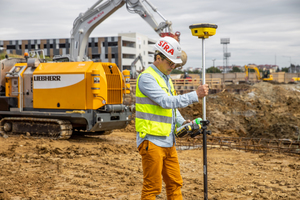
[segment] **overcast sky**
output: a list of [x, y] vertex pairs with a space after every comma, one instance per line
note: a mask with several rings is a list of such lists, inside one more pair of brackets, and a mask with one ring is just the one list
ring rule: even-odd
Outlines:
[[[229, 59], [229, 65], [243, 65], [251, 63], [260, 64], [277, 64], [280, 68], [284, 67], [288, 67], [290, 63], [300, 65], [300, 0], [182, 0], [149, 0], [167, 20], [173, 21], [173, 31], [181, 31], [181, 41], [182, 49], [185, 50], [188, 56], [188, 61], [185, 67], [201, 67], [202, 41], [196, 37], [192, 36], [190, 31], [189, 26], [196, 23], [213, 23], [218, 25], [216, 35], [205, 40], [206, 48], [206, 67], [212, 66], [215, 58], [215, 66], [223, 66], [223, 47], [220, 43], [220, 38], [230, 38], [230, 43], [227, 47], [232, 56]], [[75, 19], [80, 13], [85, 11], [98, 0], [0, 0], [0, 40], [46, 39], [59, 38], [69, 38], [73, 23]], [[132, 14], [127, 11], [125, 6], [123, 6], [93, 31], [90, 37], [116, 36], [120, 32], [137, 32], [154, 39], [160, 38], [145, 21], [136, 14]], [[157, 14], [156, 16], [158, 23], [162, 21]]]

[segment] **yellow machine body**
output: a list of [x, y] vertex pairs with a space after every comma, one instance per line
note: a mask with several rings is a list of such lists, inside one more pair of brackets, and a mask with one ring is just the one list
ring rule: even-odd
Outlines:
[[40, 63], [36, 58], [28, 58], [26, 63], [17, 63], [5, 74], [5, 96], [1, 94], [0, 99], [0, 132], [3, 131], [7, 134], [17, 134], [29, 132], [34, 135], [45, 136], [60, 139], [68, 139], [74, 131], [99, 135], [111, 133], [111, 130], [125, 128], [131, 119], [133, 108], [123, 104], [123, 98], [125, 90], [125, 82], [124, 77], [115, 63], [105, 63], [89, 61], [77, 62]]
[[123, 73], [122, 71], [125, 81], [124, 93], [126, 94], [130, 94], [130, 71], [125, 69], [124, 71], [123, 69]]
[[122, 104], [123, 100], [122, 93], [122, 76], [117, 66], [113, 63], [95, 63], [91, 61], [89, 62], [72, 62], [50, 63], [41, 63], [36, 69], [33, 74], [33, 108], [48, 109], [72, 109], [81, 110], [91, 109], [95, 110], [107, 104]]
[[198, 24], [194, 24], [189, 27], [191, 30], [191, 32], [193, 36], [197, 36], [199, 38], [207, 38], [216, 34], [216, 30], [218, 26], [214, 24], [211, 24], [202, 23]]
[[262, 78], [263, 81], [273, 81], [273, 75], [270, 74], [268, 78]]

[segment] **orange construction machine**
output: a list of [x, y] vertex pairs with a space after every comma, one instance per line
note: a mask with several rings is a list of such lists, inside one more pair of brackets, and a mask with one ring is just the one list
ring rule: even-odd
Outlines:
[[44, 136], [60, 139], [68, 139], [74, 130], [85, 131], [81, 134], [108, 134], [111, 130], [116, 129], [125, 128], [130, 120], [131, 110], [130, 106], [123, 105], [123, 94], [128, 93], [124, 77], [117, 67], [114, 63], [95, 63], [91, 61], [81, 62], [39, 63], [37, 59], [33, 58], [29, 58], [27, 63], [16, 63], [5, 76], [5, 96], [0, 96], [0, 115], [1, 119], [0, 124], [2, 133], [9, 134], [17, 134], [29, 132], [31, 135]]

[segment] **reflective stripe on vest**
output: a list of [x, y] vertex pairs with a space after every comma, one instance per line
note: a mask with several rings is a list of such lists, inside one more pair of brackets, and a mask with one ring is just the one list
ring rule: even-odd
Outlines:
[[[172, 109], [165, 109], [160, 106], [142, 93], [139, 89], [138, 84], [139, 80], [139, 76], [136, 83], [136, 122], [135, 124], [137, 133], [139, 131], [142, 138], [148, 134], [158, 136], [169, 136], [172, 126]], [[170, 96], [171, 95], [165, 82], [163, 78], [158, 74], [155, 71], [152, 67], [148, 67], [143, 73], [148, 73], [152, 75], [163, 90]], [[174, 96], [176, 95], [171, 79], [169, 79], [169, 83], [171, 87], [171, 91]]]

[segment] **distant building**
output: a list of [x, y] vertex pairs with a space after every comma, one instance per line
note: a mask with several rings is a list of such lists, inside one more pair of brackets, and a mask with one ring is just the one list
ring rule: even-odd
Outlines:
[[223, 66], [218, 66], [215, 68], [217, 68], [221, 71], [223, 71]]
[[233, 65], [232, 68], [235, 67], [239, 69], [240, 71], [244, 71], [244, 66]]
[[194, 71], [194, 68], [193, 67], [190, 67], [186, 68], [186, 71]]
[[202, 72], [202, 68], [194, 68], [194, 71]]
[[263, 65], [258, 65], [258, 68], [262, 70], [262, 71], [266, 70], [270, 70], [270, 74], [271, 73], [277, 72], [276, 71], [279, 67], [276, 65], [270, 65], [267, 64]]
[[[126, 69], [131, 70], [131, 65], [134, 60], [139, 54], [142, 56], [143, 64], [147, 69], [148, 65], [153, 63], [154, 56], [153, 46], [156, 42], [156, 40], [148, 38], [148, 37], [138, 33], [119, 33], [118, 36], [104, 37], [90, 37], [89, 40], [87, 54], [90, 59], [95, 61], [106, 62], [111, 62], [116, 63], [121, 70]], [[6, 49], [6, 54], [11, 54], [24, 55], [24, 53], [36, 50], [43, 50], [46, 56], [52, 58], [56, 55], [65, 55], [70, 53], [70, 38], [62, 38], [60, 39], [51, 39], [29, 40], [0, 40], [0, 49]], [[136, 62], [136, 70], [141, 70], [142, 66], [140, 62]]]
[[[275, 71], [279, 68], [278, 67], [277, 65], [270, 65], [267, 64], [263, 65], [256, 65], [258, 68], [259, 69], [263, 71], [264, 70], [270, 70], [270, 73], [277, 72]], [[236, 67], [239, 68], [243, 73], [245, 70], [244, 66], [240, 66], [234, 65], [232, 66], [227, 66], [226, 69], [227, 72], [231, 71], [234, 68], [232, 67]], [[217, 67], [220, 71], [224, 72], [224, 68], [226, 67], [223, 66], [217, 66]], [[254, 65], [256, 64], [252, 64], [250, 65]]]
[[215, 68], [218, 68], [221, 72], [225, 72], [225, 68], [226, 68], [226, 72], [228, 72], [232, 70], [233, 66], [226, 66], [228, 67], [222, 66], [218, 66]]
[[3, 53], [5, 49], [6, 48], [4, 48], [0, 46], [0, 53]]

